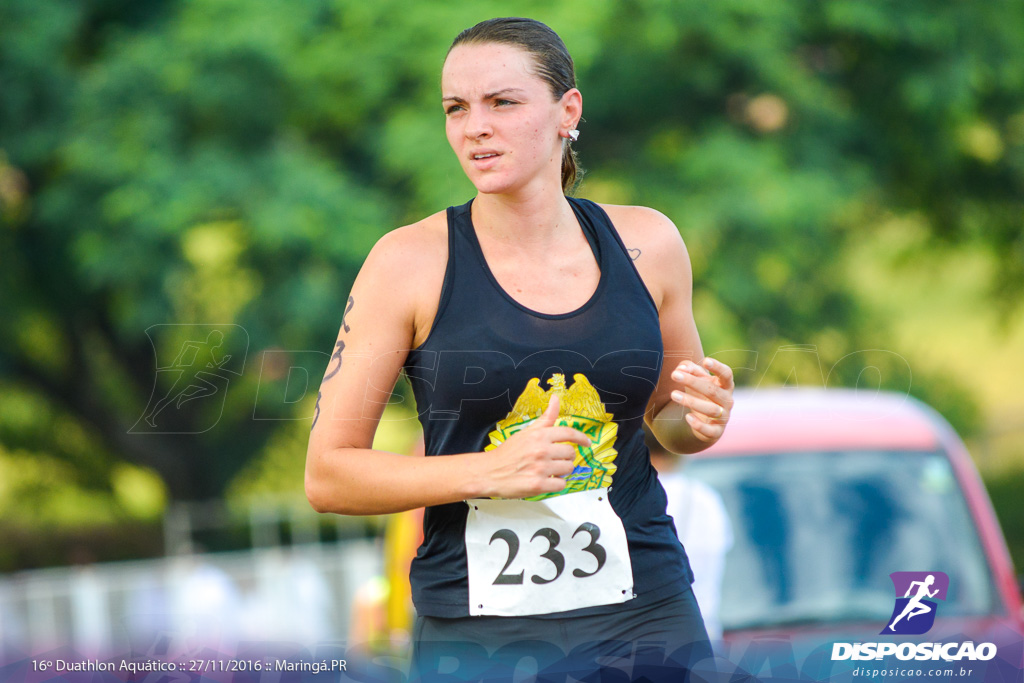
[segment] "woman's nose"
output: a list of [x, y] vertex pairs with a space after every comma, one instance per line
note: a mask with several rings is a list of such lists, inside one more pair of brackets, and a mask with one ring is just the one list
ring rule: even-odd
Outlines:
[[491, 125], [489, 113], [485, 107], [477, 107], [470, 108], [467, 119], [465, 134], [468, 138], [477, 139], [491, 135], [493, 131]]

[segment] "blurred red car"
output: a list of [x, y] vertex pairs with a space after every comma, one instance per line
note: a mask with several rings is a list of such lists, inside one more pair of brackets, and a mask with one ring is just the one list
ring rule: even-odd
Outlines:
[[719, 616], [726, 644], [758, 637], [816, 635], [820, 641], [855, 635], [877, 641], [894, 609], [894, 586], [888, 575], [898, 571], [940, 571], [949, 575], [949, 590], [927, 639], [963, 634], [978, 643], [1007, 632], [1024, 633], [1020, 590], [1002, 532], [980, 478], [961, 440], [941, 415], [909, 396], [878, 391], [785, 389], [739, 390], [727, 433], [712, 448], [692, 456], [683, 473], [708, 484], [721, 495], [733, 527], [734, 543], [726, 558]]

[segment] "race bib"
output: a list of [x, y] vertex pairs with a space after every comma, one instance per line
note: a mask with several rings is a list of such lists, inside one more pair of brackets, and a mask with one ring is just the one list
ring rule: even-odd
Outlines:
[[577, 492], [538, 501], [475, 499], [467, 501], [469, 508], [465, 537], [468, 563], [470, 615], [523, 616], [552, 613], [587, 607], [625, 602], [634, 597], [632, 572], [624, 527], [608, 501], [608, 488]]

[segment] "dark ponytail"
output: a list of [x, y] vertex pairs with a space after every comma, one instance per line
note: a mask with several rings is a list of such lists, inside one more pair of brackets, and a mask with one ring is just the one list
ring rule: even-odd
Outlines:
[[575, 189], [582, 178], [583, 172], [579, 166], [576, 152], [571, 146], [571, 140], [567, 140], [563, 145], [561, 164], [561, 180], [564, 194], [571, 194]]
[[[462, 44], [496, 43], [517, 46], [529, 52], [535, 59], [537, 75], [547, 83], [555, 99], [559, 100], [568, 90], [576, 87], [574, 63], [564, 43], [558, 35], [546, 25], [533, 19], [511, 17], [486, 20], [461, 32], [455, 39], [449, 49], [449, 54], [455, 46]], [[569, 139], [563, 142], [561, 166], [561, 179], [564, 194], [569, 194], [576, 188], [583, 174]]]

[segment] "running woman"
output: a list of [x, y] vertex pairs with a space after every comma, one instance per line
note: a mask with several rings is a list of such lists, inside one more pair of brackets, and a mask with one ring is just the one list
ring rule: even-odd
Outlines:
[[[529, 655], [543, 671], [590, 672], [614, 659], [636, 677], [682, 681], [691, 665], [712, 653], [691, 588], [692, 574], [642, 437], [644, 420], [665, 447], [680, 454], [703, 450], [722, 436], [734, 401], [731, 368], [704, 355], [691, 308], [691, 269], [685, 245], [671, 220], [651, 208], [598, 204], [569, 196], [577, 181], [574, 143], [584, 107], [571, 58], [561, 39], [547, 26], [531, 19], [501, 18], [482, 22], [456, 36], [443, 65], [440, 97], [449, 143], [477, 192], [471, 200], [384, 235], [372, 250], [356, 279], [318, 398], [307, 456], [305, 487], [312, 506], [318, 511], [352, 515], [384, 514], [425, 506], [424, 539], [410, 570], [415, 608], [414, 673], [428, 681], [447, 657], [458, 663], [454, 678], [510, 680], [516, 662]], [[414, 391], [428, 458], [411, 458], [372, 449], [373, 436], [395, 381], [404, 369]]]

